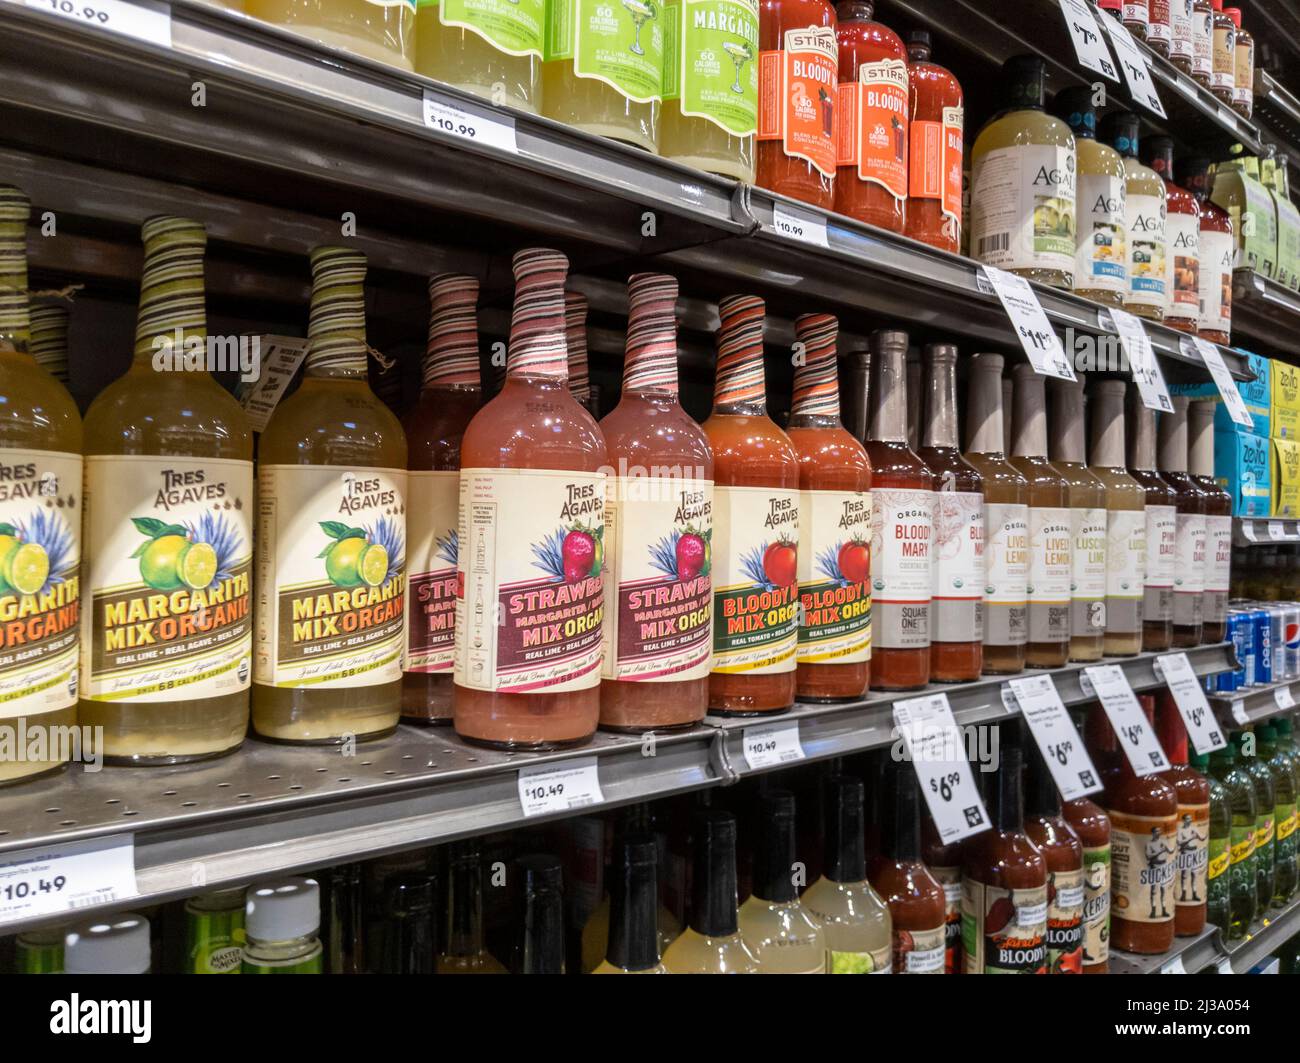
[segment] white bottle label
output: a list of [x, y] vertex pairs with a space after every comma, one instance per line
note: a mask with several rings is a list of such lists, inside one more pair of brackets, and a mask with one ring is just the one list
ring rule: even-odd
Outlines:
[[1078, 235], [1074, 280], [1076, 289], [1111, 292], [1123, 295], [1128, 291], [1128, 264], [1125, 208], [1126, 188], [1124, 178], [1097, 174], [1080, 174], [1078, 188]]
[[1192, 24], [1193, 8], [1193, 0], [1170, 0], [1170, 23], [1171, 27], [1170, 48], [1171, 58], [1180, 58], [1192, 61], [1194, 52]]
[[985, 510], [985, 643], [992, 645], [1020, 645], [1026, 642], [1028, 635], [1027, 605], [1029, 574], [1029, 508], [1022, 504], [986, 503]]
[[1233, 267], [1236, 247], [1234, 237], [1231, 233], [1203, 230], [1199, 234], [1199, 308], [1198, 323], [1200, 329], [1229, 333], [1231, 329]]
[[984, 547], [985, 522], [983, 494], [976, 492], [941, 491], [935, 493], [932, 640], [938, 642], [979, 642], [983, 636]]
[[1206, 565], [1207, 533], [1207, 519], [1204, 515], [1190, 514], [1179, 514], [1176, 519], [1176, 561], [1174, 575], [1174, 623], [1183, 627], [1201, 623], [1203, 614], [1204, 580]]
[[1076, 162], [1073, 150], [1057, 146], [1028, 145], [990, 151], [975, 160], [972, 190], [972, 253], [981, 262], [1007, 270], [1028, 269], [1054, 270], [1073, 275], [1076, 252]]
[[1211, 10], [1203, 13], [1194, 11], [1192, 17], [1193, 49], [1193, 69], [1196, 75], [1204, 77], [1207, 81], [1212, 79], [1213, 71], [1213, 14]]
[[454, 651], [458, 533], [459, 471], [408, 471], [407, 499], [408, 567], [408, 615], [405, 670], [413, 672], [428, 673], [450, 672], [453, 666]]
[[1070, 633], [1070, 600], [1072, 528], [1070, 510], [1066, 508], [1032, 506], [1029, 511], [1030, 527], [1030, 577], [1028, 591], [1030, 627], [1029, 641], [1033, 643], [1069, 641]]
[[873, 599], [873, 647], [913, 649], [929, 646], [930, 641], [930, 602], [932, 590], [932, 554], [934, 493], [930, 491], [886, 488], [872, 490], [872, 527], [871, 564]]
[[1176, 510], [1174, 506], [1148, 505], [1146, 509], [1146, 544], [1147, 550], [1144, 585], [1144, 618], [1148, 620], [1166, 620], [1172, 618], [1172, 594], [1176, 556]]
[[1147, 549], [1145, 510], [1117, 510], [1107, 512], [1107, 630], [1112, 633], [1126, 633], [1140, 631], [1144, 593], [1144, 578]]
[[800, 612], [797, 661], [808, 663], [861, 663], [870, 660], [872, 639], [872, 593], [870, 563], [872, 528], [872, 493], [807, 489], [801, 493], [799, 558]]
[[1105, 508], [1071, 508], [1072, 541], [1073, 545], [1071, 570], [1072, 630], [1078, 634], [1099, 634], [1105, 629], [1105, 602], [1107, 583], [1106, 549], [1107, 545], [1107, 513]]
[[1129, 292], [1126, 305], [1155, 307], [1165, 312], [1167, 305], [1167, 276], [1166, 202], [1164, 195], [1128, 194], [1126, 201], [1126, 214], [1128, 234]]

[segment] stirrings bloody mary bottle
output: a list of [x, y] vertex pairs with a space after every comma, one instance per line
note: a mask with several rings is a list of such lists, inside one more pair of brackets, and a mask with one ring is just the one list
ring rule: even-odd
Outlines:
[[905, 235], [951, 253], [959, 253], [964, 223], [962, 189], [964, 138], [964, 106], [961, 85], [947, 69], [931, 61], [931, 39], [929, 33], [919, 29], [908, 36], [909, 78], [909, 130], [908, 201], [906, 209]]
[[1025, 831], [1046, 860], [1048, 876], [1048, 916], [1047, 945], [1049, 974], [1081, 974], [1083, 958], [1083, 923], [1085, 899], [1084, 849], [1080, 839], [1062, 814], [1061, 798], [1050, 772], [1039, 750], [1035, 748], [1029, 751]]
[[512, 259], [516, 282], [506, 382], [501, 392], [477, 413], [467, 428], [461, 444], [458, 575], [462, 590], [457, 603], [454, 720], [457, 733], [476, 742], [510, 748], [549, 748], [583, 742], [594, 733], [599, 716], [603, 602], [603, 553], [606, 445], [598, 425], [568, 391], [563, 290], [569, 262], [559, 251], [533, 249], [518, 252]]
[[795, 322], [796, 338], [803, 346], [803, 362], [795, 370], [793, 404], [787, 432], [800, 460], [799, 577], [801, 603], [795, 688], [798, 698], [815, 701], [863, 697], [867, 689], [870, 668], [872, 595], [870, 572], [871, 506], [871, 467], [864, 446], [842, 427], [839, 414], [836, 344], [838, 321], [828, 314], [801, 315]]

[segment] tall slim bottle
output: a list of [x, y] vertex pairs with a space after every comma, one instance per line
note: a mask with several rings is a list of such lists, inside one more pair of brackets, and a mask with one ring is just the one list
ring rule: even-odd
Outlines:
[[429, 975], [435, 973], [437, 949], [437, 903], [435, 879], [429, 872], [393, 875], [385, 884], [384, 908], [386, 913], [383, 950], [378, 973]]
[[227, 752], [242, 743], [248, 721], [253, 493], [252, 437], [239, 404], [206, 371], [184, 372], [185, 358], [195, 355], [206, 365], [207, 340], [203, 277], [204, 229], [183, 218], [153, 217], [143, 224], [145, 256], [133, 365], [93, 401], [85, 419], [85, 566], [91, 602], [82, 630], [78, 723], [103, 729], [105, 758], [125, 763], [177, 763]]
[[1256, 878], [1255, 830], [1258, 811], [1253, 781], [1240, 765], [1234, 743], [1212, 753], [1210, 759], [1210, 771], [1225, 789], [1230, 810], [1229, 923], [1227, 935], [1230, 940], [1241, 939], [1254, 920], [1258, 910]]
[[1232, 540], [1232, 496], [1216, 479], [1214, 473], [1214, 420], [1216, 403], [1211, 401], [1194, 401], [1188, 405], [1189, 457], [1189, 470], [1192, 479], [1201, 490], [1206, 510], [1206, 540], [1203, 576], [1204, 593], [1202, 638], [1206, 643], [1221, 642], [1226, 636], [1227, 606], [1231, 580]]
[[714, 657], [709, 684], [709, 709], [722, 714], [747, 715], [786, 711], [795, 696], [798, 616], [799, 457], [788, 437], [767, 417], [763, 357], [764, 301], [753, 296], [731, 296], [721, 300], [713, 412], [703, 426], [714, 455], [714, 527], [713, 574]]
[[403, 421], [408, 446], [407, 531], [409, 546], [407, 646], [402, 683], [402, 717], [419, 722], [450, 724], [452, 713], [459, 491], [460, 445], [465, 429], [482, 403], [476, 306], [479, 284], [474, 277], [443, 273], [430, 279], [431, 315], [420, 396]]
[[1079, 836], [1063, 815], [1061, 796], [1040, 751], [1036, 748], [1028, 752], [1025, 832], [1044, 857], [1048, 875], [1048, 916], [1047, 945], [1049, 974], [1082, 974], [1084, 953], [1085, 881], [1085, 848]]
[[1180, 167], [1180, 181], [1196, 198], [1200, 206], [1198, 296], [1198, 331], [1201, 337], [1211, 342], [1227, 346], [1230, 342], [1232, 306], [1232, 282], [1236, 248], [1232, 220], [1227, 211], [1209, 199], [1213, 184], [1209, 160], [1203, 157], [1183, 158]]
[[[26, 238], [31, 203], [16, 187], [0, 185], [0, 370], [6, 415], [0, 419], [0, 467], [7, 485], [0, 492], [0, 613], [6, 617], [5, 635], [0, 642], [0, 717], [9, 731], [38, 735], [41, 728], [75, 726], [80, 645], [80, 573], [82, 530], [82, 421], [68, 391], [34, 357], [30, 346]], [[0, 782], [14, 781], [57, 769], [65, 760], [58, 756], [30, 759], [24, 756], [0, 760]], [[81, 673], [83, 685], [90, 673]]]
[[1072, 523], [1067, 482], [1047, 460], [1047, 426], [1044, 378], [1027, 363], [1017, 363], [1013, 371], [1015, 387], [1015, 416], [1013, 422], [1013, 454], [1011, 462], [1028, 482], [1029, 520], [1029, 571], [1028, 608], [1029, 630], [1026, 662], [1029, 667], [1061, 668], [1068, 659], [1071, 630]]
[[1175, 182], [1174, 159], [1174, 143], [1172, 138], [1162, 136], [1148, 139], [1144, 145], [1146, 161], [1152, 170], [1163, 179], [1166, 193], [1166, 290], [1167, 298], [1165, 324], [1180, 331], [1195, 335], [1199, 331], [1200, 309], [1200, 267], [1199, 237], [1201, 226], [1201, 208], [1198, 198], [1190, 191]]
[[1161, 476], [1176, 493], [1176, 508], [1173, 589], [1173, 646], [1178, 647], [1194, 647], [1202, 642], [1204, 591], [1207, 548], [1206, 498], [1188, 471], [1188, 399], [1182, 395], [1172, 398], [1173, 410], [1160, 416], [1158, 436], [1158, 464]]
[[1169, 57], [1172, 31], [1171, 20], [1171, 0], [1149, 0], [1149, 6], [1146, 30], [1146, 42], [1153, 51], [1165, 58]]
[[1172, 646], [1173, 592], [1176, 558], [1177, 524], [1177, 496], [1175, 491], [1157, 472], [1157, 434], [1154, 413], [1144, 405], [1136, 388], [1131, 388], [1128, 415], [1129, 427], [1128, 474], [1145, 490], [1146, 552], [1143, 607], [1143, 649], [1147, 651], [1166, 651]]
[[984, 499], [985, 527], [983, 674], [1015, 674], [1025, 667], [1028, 630], [1029, 529], [1028, 484], [1023, 475], [1006, 459], [1003, 425], [1002, 355], [976, 353], [970, 365], [966, 460], [981, 474]]
[[842, 427], [840, 420], [836, 349], [837, 319], [827, 314], [807, 314], [795, 319], [796, 338], [804, 347], [803, 362], [795, 369], [793, 405], [787, 431], [800, 460], [799, 582], [801, 603], [795, 691], [801, 699], [816, 701], [861, 697], [866, 693], [870, 671], [872, 600], [870, 553], [872, 521], [872, 470], [864, 446]]
[[523, 900], [512, 973], [522, 975], [552, 975], [565, 973], [565, 949], [563, 871], [560, 861], [547, 853], [520, 857], [517, 863], [523, 882], [521, 893]]
[[1139, 160], [1139, 140], [1140, 118], [1129, 111], [1109, 114], [1101, 124], [1102, 136], [1123, 157], [1126, 177], [1125, 213], [1127, 234], [1128, 289], [1124, 301], [1124, 309], [1138, 316], [1159, 322], [1164, 320], [1168, 306], [1167, 246], [1166, 229], [1167, 196], [1163, 179]]
[[1158, 699], [1156, 721], [1157, 735], [1171, 767], [1159, 776], [1174, 788], [1178, 799], [1176, 842], [1177, 846], [1177, 872], [1174, 888], [1176, 902], [1175, 931], [1177, 936], [1193, 936], [1200, 933], [1207, 919], [1210, 822], [1210, 789], [1207, 780], [1188, 764], [1188, 737], [1182, 716], [1170, 694], [1163, 692]]
[[1091, 799], [1085, 797], [1062, 803], [1062, 814], [1082, 843], [1085, 881], [1084, 896], [1081, 973], [1088, 975], [1109, 973], [1110, 897], [1111, 856], [1110, 847], [1110, 822], [1104, 810]]
[[1242, 25], [1242, 11], [1238, 8], [1225, 8], [1224, 12], [1232, 21], [1236, 30], [1234, 54], [1234, 74], [1233, 109], [1248, 120], [1253, 116], [1253, 90], [1255, 59], [1255, 39]]
[[1193, 55], [1191, 73], [1193, 78], [1206, 89], [1212, 89], [1213, 76], [1214, 13], [1209, 0], [1193, 0], [1191, 21], [1192, 33]]
[[669, 974], [661, 961], [657, 927], [658, 897], [657, 865], [658, 861], [658, 844], [651, 835], [627, 835], [616, 842], [613, 869], [614, 880], [610, 888], [611, 902], [609, 939], [605, 958], [594, 970], [594, 974]]
[[484, 926], [481, 851], [477, 839], [467, 839], [451, 844], [448, 860], [448, 888], [446, 933], [436, 965], [436, 973], [461, 974], [504, 974], [508, 971], [488, 950], [484, 942]]
[[515, 0], [508, 4], [478, 4], [460, 0], [416, 0], [413, 59], [415, 71], [500, 105], [507, 105], [535, 115], [541, 108], [542, 61], [547, 27], [545, 0]]
[[872, 334], [871, 398], [872, 414], [867, 450], [872, 470], [872, 527], [871, 570], [873, 590], [872, 683], [877, 690], [904, 690], [922, 687], [930, 680], [933, 517], [932, 472], [908, 445], [906, 382], [907, 333], [883, 329]]
[[908, 197], [905, 232], [909, 237], [953, 253], [960, 253], [966, 220], [963, 207], [964, 99], [960, 84], [951, 72], [931, 60], [931, 40], [929, 32], [916, 29], [909, 34], [907, 45], [909, 65]]
[[1224, 0], [1210, 0], [1212, 12], [1211, 79], [1211, 91], [1219, 100], [1233, 107], [1236, 102], [1236, 41], [1238, 30], [1236, 22], [1224, 8]]
[[959, 446], [955, 366], [959, 350], [952, 344], [929, 344], [924, 350], [925, 368], [920, 457], [933, 473], [934, 507], [934, 549], [931, 618], [931, 680], [937, 682], [960, 682], [978, 679], [983, 661], [983, 613], [985, 512], [982, 477], [961, 455]]
[[273, 414], [259, 442], [257, 650], [254, 669], [253, 724], [259, 735], [286, 742], [325, 743], [380, 736], [395, 728], [400, 710], [406, 564], [407, 446], [398, 420], [373, 394], [367, 384], [364, 293], [365, 255], [347, 248], [319, 247], [311, 255], [313, 283], [304, 383]]
[[1286, 907], [1296, 893], [1300, 868], [1297, 864], [1297, 784], [1296, 766], [1290, 754], [1282, 747], [1276, 722], [1268, 721], [1256, 728], [1259, 755], [1267, 764], [1273, 776], [1274, 786], [1275, 854], [1275, 883], [1272, 904], [1273, 909]]
[[1230, 917], [1231, 812], [1226, 789], [1210, 772], [1210, 756], [1189, 752], [1189, 763], [1192, 769], [1204, 776], [1208, 785], [1210, 809], [1208, 829], [1209, 836], [1206, 880], [1207, 922], [1218, 927], [1226, 940], [1230, 932]]
[[1276, 884], [1276, 856], [1275, 847], [1276, 829], [1275, 814], [1276, 796], [1273, 776], [1262, 754], [1255, 736], [1243, 731], [1232, 733], [1231, 739], [1244, 772], [1251, 780], [1255, 796], [1255, 814], [1254, 861], [1257, 911], [1261, 917], [1270, 907]]

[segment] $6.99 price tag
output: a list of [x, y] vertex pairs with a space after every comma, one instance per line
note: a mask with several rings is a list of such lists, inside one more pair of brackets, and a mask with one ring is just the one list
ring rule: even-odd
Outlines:
[[1040, 675], [1008, 680], [1008, 684], [1058, 789], [1065, 800], [1072, 800], [1103, 789], [1096, 770], [1050, 676]]
[[[1141, 777], [1168, 770], [1169, 763], [1121, 667], [1110, 665], [1085, 667], [1083, 674], [1088, 680], [1108, 719], [1135, 774]], [[1084, 694], [1090, 693], [1084, 684]]]
[[940, 693], [895, 702], [892, 710], [897, 730], [916, 773], [921, 790], [942, 841], [948, 844], [987, 829], [991, 824], [976, 787], [964, 747], [962, 733], [956, 724], [946, 694]]

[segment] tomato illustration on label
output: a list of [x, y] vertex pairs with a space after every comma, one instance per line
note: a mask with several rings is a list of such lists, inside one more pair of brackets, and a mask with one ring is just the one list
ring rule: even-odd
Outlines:
[[866, 583], [870, 576], [870, 545], [865, 539], [855, 538], [840, 545], [836, 560], [841, 579], [854, 583]]
[[795, 583], [797, 579], [797, 545], [790, 540], [783, 538], [768, 545], [763, 552], [761, 566], [764, 579], [754, 582], [765, 582], [775, 587], [783, 587]]

